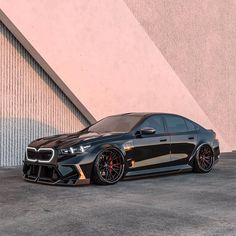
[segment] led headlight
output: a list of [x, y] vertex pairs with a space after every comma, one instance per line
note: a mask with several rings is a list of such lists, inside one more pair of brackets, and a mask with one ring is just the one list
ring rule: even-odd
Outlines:
[[72, 154], [83, 153], [92, 146], [90, 145], [84, 145], [86, 146], [81, 145], [80, 146], [67, 148], [63, 149], [60, 150], [61, 154], [63, 155]]
[[70, 154], [70, 149], [60, 149], [59, 152], [59, 154], [66, 155], [66, 154]]
[[82, 146], [74, 147], [70, 147], [70, 151], [72, 154], [77, 153], [83, 153], [84, 152], [92, 146], [90, 145], [85, 145], [87, 146], [80, 145]]

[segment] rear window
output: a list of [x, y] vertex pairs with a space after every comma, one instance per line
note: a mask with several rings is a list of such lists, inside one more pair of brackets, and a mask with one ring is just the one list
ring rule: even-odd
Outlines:
[[167, 125], [168, 131], [172, 133], [187, 132], [188, 130], [187, 126], [184, 119], [180, 117], [176, 116], [165, 116], [165, 118]]
[[185, 120], [187, 127], [189, 131], [195, 131], [196, 129], [195, 125], [190, 121], [189, 120]]

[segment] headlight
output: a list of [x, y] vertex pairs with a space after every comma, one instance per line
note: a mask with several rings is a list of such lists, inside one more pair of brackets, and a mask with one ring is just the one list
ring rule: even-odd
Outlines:
[[64, 149], [61, 149], [60, 152], [62, 155], [72, 154], [83, 153], [91, 147], [91, 145], [84, 145], [86, 146], [81, 145], [77, 147], [72, 147]]
[[81, 146], [83, 145], [76, 147], [70, 147], [70, 151], [72, 154], [77, 153], [83, 153], [84, 152], [91, 147], [91, 145]]

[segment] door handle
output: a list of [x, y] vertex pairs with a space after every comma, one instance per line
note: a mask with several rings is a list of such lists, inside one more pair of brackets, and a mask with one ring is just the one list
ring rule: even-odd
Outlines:
[[160, 139], [160, 142], [164, 142], [168, 140], [166, 139]]
[[188, 137], [189, 140], [193, 140], [195, 138], [193, 137]]

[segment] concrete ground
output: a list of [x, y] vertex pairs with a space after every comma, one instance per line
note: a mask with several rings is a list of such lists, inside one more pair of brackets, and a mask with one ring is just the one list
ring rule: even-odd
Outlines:
[[97, 186], [93, 185], [82, 187], [62, 187], [42, 185], [26, 182], [21, 179], [21, 169], [0, 169], [0, 235], [97, 235], [133, 235], [189, 235], [236, 235], [236, 154], [224, 155], [211, 173], [207, 174], [196, 174], [192, 173], [173, 175], [120, 182], [112, 186]]

